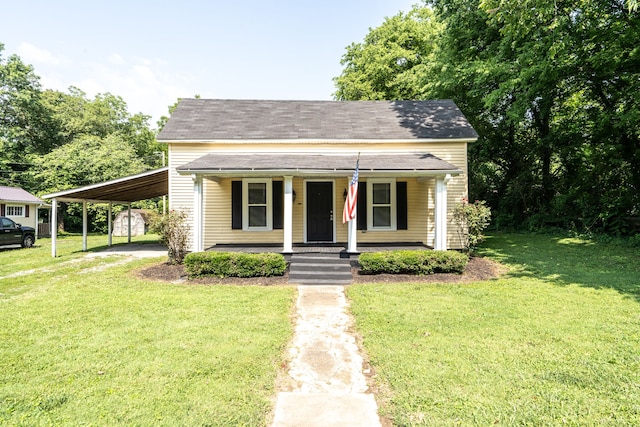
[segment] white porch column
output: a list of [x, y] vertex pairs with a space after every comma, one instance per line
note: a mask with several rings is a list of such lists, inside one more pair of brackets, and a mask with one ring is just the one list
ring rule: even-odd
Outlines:
[[108, 246], [111, 247], [112, 245], [112, 202], [109, 202], [108, 207], [108, 216], [107, 220], [108, 224]]
[[357, 211], [358, 207], [356, 203], [356, 207], [354, 209], [354, 216], [356, 217], [348, 222], [348, 239], [347, 252], [352, 253], [357, 253]]
[[292, 228], [293, 224], [293, 195], [292, 176], [284, 176], [284, 219], [283, 230], [284, 232], [283, 253], [289, 253], [293, 252], [292, 243], [293, 245], [292, 238], [293, 232]]
[[440, 176], [436, 177], [435, 211], [435, 227], [434, 250], [447, 250], [447, 184], [451, 177], [448, 173], [446, 176]]
[[82, 228], [83, 232], [83, 252], [87, 252], [87, 237], [88, 233], [87, 214], [87, 202], [85, 199], [83, 202], [83, 207], [82, 218], [83, 224]]
[[193, 235], [192, 252], [203, 252], [203, 246], [203, 193], [202, 189], [203, 185], [203, 180], [201, 175], [191, 175], [194, 183], [193, 196]]
[[52, 202], [52, 206], [50, 218], [51, 245], [51, 254], [54, 259], [57, 255], [56, 251], [57, 235], [57, 199], [53, 198]]

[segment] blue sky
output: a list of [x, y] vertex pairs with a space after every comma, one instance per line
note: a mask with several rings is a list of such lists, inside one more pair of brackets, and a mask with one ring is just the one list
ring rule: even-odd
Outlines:
[[0, 28], [0, 43], [5, 44], [4, 57], [17, 53], [23, 61], [34, 66], [43, 87], [65, 91], [70, 85], [77, 86], [91, 96], [106, 92], [121, 96], [127, 103], [131, 113], [141, 112], [153, 117], [153, 124], [178, 97], [191, 97], [196, 94], [206, 98], [279, 99], [329, 100], [335, 90], [332, 79], [341, 73], [340, 60], [349, 44], [362, 41], [370, 28], [380, 26], [386, 17], [407, 11], [421, 0], [283, 0], [279, 1], [217, 0], [148, 1], [144, 0], [78, 1], [22, 0], [9, 2], [2, 7], [3, 16]]

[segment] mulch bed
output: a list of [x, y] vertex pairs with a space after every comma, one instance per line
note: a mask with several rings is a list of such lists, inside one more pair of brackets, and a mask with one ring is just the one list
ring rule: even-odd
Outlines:
[[[414, 283], [462, 283], [486, 280], [497, 278], [507, 270], [504, 266], [487, 258], [477, 257], [472, 257], [469, 262], [463, 274], [445, 274], [441, 273], [423, 276], [382, 274], [374, 275], [360, 275], [358, 268], [353, 268], [353, 283], [401, 283], [405, 282]], [[257, 285], [261, 286], [284, 285], [288, 284], [288, 274], [276, 277], [242, 278], [228, 278], [206, 277], [191, 279], [187, 278], [183, 265], [170, 265], [166, 263], [160, 263], [138, 271], [137, 275], [143, 279], [167, 282], [182, 282], [190, 284], [209, 285]]]

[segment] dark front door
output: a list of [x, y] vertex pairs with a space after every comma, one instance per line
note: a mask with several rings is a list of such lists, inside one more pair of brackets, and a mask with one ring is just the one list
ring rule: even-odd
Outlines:
[[312, 242], [333, 242], [333, 182], [307, 182], [307, 241]]

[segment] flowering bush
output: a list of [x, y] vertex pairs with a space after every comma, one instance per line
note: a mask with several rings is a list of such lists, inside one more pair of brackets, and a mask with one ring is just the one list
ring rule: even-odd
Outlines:
[[490, 223], [491, 215], [490, 207], [486, 206], [486, 202], [477, 200], [473, 203], [469, 203], [467, 199], [463, 198], [461, 203], [456, 204], [453, 213], [453, 218], [458, 227], [458, 232], [464, 247], [465, 251], [471, 251], [477, 247], [485, 238], [483, 232]]
[[172, 210], [164, 216], [156, 215], [151, 221], [151, 228], [160, 235], [160, 242], [168, 247], [168, 264], [182, 264], [187, 251], [188, 233], [189, 231], [186, 222], [187, 214], [182, 211]]

